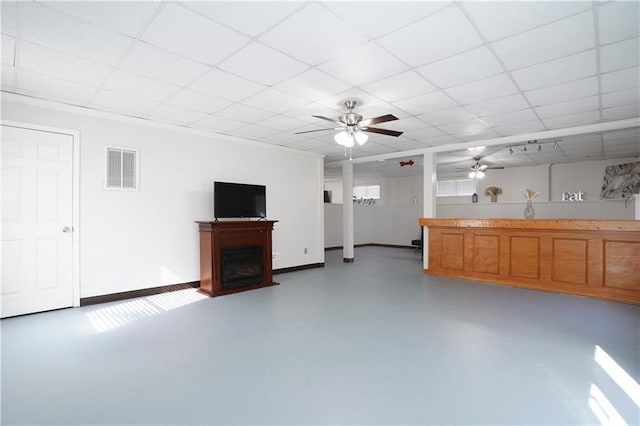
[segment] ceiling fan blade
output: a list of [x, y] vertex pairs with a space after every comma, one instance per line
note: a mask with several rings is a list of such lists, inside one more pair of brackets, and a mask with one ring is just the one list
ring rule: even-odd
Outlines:
[[316, 132], [332, 130], [335, 130], [332, 128], [327, 128], [323, 129], [310, 130], [306, 131], [296, 132], [293, 134], [302, 134]]
[[343, 123], [336, 119], [333, 119], [328, 117], [315, 115], [312, 115], [312, 117], [335, 123], [343, 125]]
[[487, 167], [486, 168], [486, 169], [490, 169], [495, 170], [500, 169], [504, 169], [504, 167], [502, 166], [489, 166]]
[[403, 134], [403, 132], [392, 130], [377, 128], [367, 127], [361, 128], [362, 131], [367, 132], [380, 134], [384, 135], [397, 137]]
[[398, 120], [398, 118], [391, 114], [381, 116], [372, 118], [364, 120], [363, 120], [359, 123], [358, 124], [362, 126], [367, 126], [369, 125], [382, 123], [391, 121]]

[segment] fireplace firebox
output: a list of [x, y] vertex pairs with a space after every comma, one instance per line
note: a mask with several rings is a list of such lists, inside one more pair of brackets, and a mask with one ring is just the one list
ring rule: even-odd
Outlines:
[[223, 247], [221, 250], [221, 279], [222, 289], [224, 290], [242, 287], [262, 282], [263, 278], [263, 258], [262, 247], [258, 245], [238, 247]]
[[200, 247], [200, 287], [199, 291], [212, 297], [270, 286], [278, 284], [272, 280], [272, 240], [271, 235], [275, 221], [259, 220], [261, 221], [231, 221], [209, 222], [199, 221]]

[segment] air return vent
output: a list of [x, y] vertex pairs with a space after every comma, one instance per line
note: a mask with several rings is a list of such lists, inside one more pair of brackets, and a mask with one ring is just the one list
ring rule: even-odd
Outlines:
[[106, 170], [105, 189], [137, 190], [138, 175], [137, 171], [138, 167], [138, 155], [137, 151], [122, 148], [106, 147]]

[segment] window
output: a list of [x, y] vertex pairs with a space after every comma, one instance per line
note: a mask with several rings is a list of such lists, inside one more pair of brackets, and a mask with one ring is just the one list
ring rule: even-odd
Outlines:
[[380, 199], [380, 185], [373, 185], [369, 186], [353, 186], [353, 196], [358, 199], [362, 198], [363, 199]]
[[106, 147], [105, 189], [137, 190], [137, 170], [138, 166], [137, 161], [137, 151], [122, 148]]
[[471, 195], [476, 192], [476, 181], [473, 179], [458, 179], [456, 180], [442, 180], [437, 181], [437, 195], [442, 197], [447, 196], [464, 196]]

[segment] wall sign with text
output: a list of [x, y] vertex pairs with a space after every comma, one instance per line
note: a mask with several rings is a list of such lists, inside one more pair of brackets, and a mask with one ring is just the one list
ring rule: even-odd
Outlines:
[[586, 194], [582, 191], [563, 191], [562, 194], [562, 201], [584, 201], [584, 194]]

